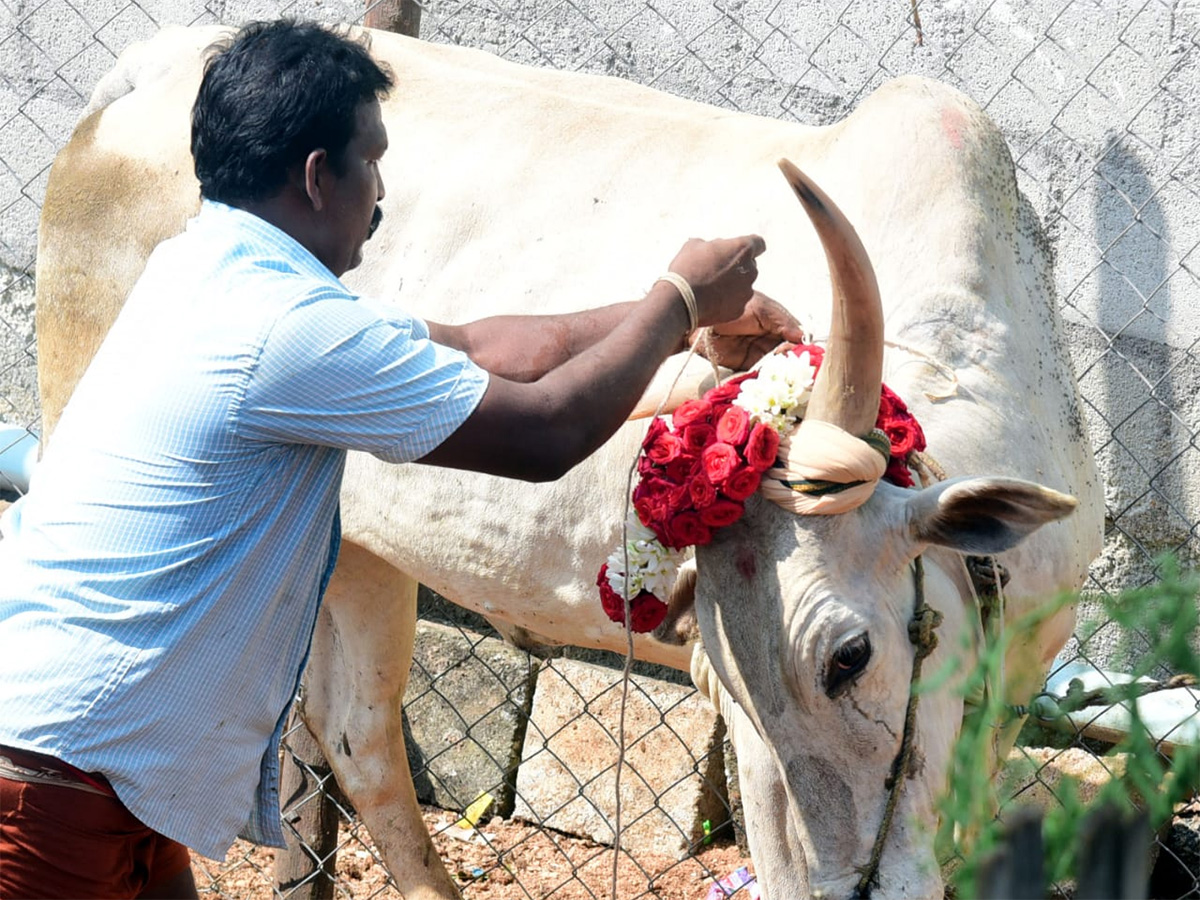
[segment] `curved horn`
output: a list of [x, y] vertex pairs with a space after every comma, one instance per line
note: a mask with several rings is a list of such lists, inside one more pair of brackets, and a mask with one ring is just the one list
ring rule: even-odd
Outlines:
[[884, 328], [881, 299], [875, 275], [866, 251], [853, 227], [840, 210], [816, 184], [787, 159], [780, 159], [778, 164], [813, 224], [824, 248], [829, 265], [833, 298], [830, 332], [825, 354], [807, 410], [807, 417], [832, 424], [856, 436], [866, 436], [874, 426], [878, 415], [882, 377]]

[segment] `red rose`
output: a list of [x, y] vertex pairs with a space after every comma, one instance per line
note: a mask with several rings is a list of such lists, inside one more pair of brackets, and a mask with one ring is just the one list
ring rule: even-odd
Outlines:
[[913, 486], [913, 480], [910, 472], [905, 463], [901, 460], [894, 457], [889, 460], [889, 462], [883, 477], [890, 482], [901, 487], [909, 487]]
[[713, 409], [712, 422], [716, 423], [720, 421], [724, 414], [732, 405], [730, 402], [718, 402], [713, 404]]
[[713, 441], [715, 432], [712, 426], [706, 423], [692, 423], [682, 428], [681, 439], [686, 452], [698, 456], [705, 447]]
[[886, 385], [881, 385], [881, 397], [886, 396], [892, 405], [893, 409], [899, 413], [907, 413], [908, 409], [906, 404], [901, 397]]
[[657, 511], [652, 501], [648, 498], [643, 497], [632, 501], [632, 504], [640, 522], [645, 526], [653, 529], [657, 532], [656, 522], [658, 521]]
[[654, 522], [666, 522], [671, 512], [671, 493], [674, 485], [662, 478], [652, 476], [641, 479], [633, 491], [632, 501], [642, 523], [648, 527], [655, 527]]
[[720, 487], [728, 477], [742, 462], [741, 458], [736, 448], [727, 443], [717, 442], [707, 446], [702, 455], [702, 462], [705, 473], [713, 484]]
[[639, 477], [644, 477], [653, 473], [657, 473], [659, 468], [644, 452], [638, 455], [637, 466], [637, 470]]
[[823, 361], [824, 349], [818, 345], [806, 344], [794, 345], [790, 352], [797, 357], [801, 355], [805, 352], [809, 353], [811, 363], [815, 368], [819, 369]]
[[656, 437], [652, 444], [647, 447], [645, 451], [648, 457], [656, 464], [664, 465], [677, 457], [682, 450], [682, 444], [677, 435], [665, 430]]
[[739, 520], [744, 512], [744, 505], [729, 499], [719, 499], [710, 506], [700, 512], [700, 519], [703, 524], [713, 528], [725, 527]]
[[741, 445], [746, 439], [750, 428], [749, 414], [746, 410], [735, 405], [730, 405], [724, 412], [718, 421], [716, 432], [718, 440], [735, 446]]
[[711, 404], [705, 399], [692, 399], [686, 401], [676, 408], [672, 415], [672, 421], [675, 429], [680, 430], [695, 422], [706, 422], [711, 412]]
[[710, 528], [701, 521], [700, 515], [693, 511], [686, 511], [677, 514], [670, 519], [667, 528], [669, 540], [662, 543], [676, 550], [688, 546], [703, 546], [711, 542], [712, 536]]
[[903, 401], [890, 389], [885, 385], [881, 387], [880, 410], [876, 422], [876, 427], [884, 428], [886, 423], [904, 409]]
[[667, 495], [673, 486], [669, 481], [657, 474], [642, 478], [634, 488], [633, 499], [637, 500], [642, 497], [652, 497], [657, 500]]
[[[665, 469], [666, 478], [676, 485], [684, 485], [688, 482], [699, 467], [699, 456], [692, 454], [682, 455], [668, 463]], [[672, 504], [678, 504], [678, 500], [672, 500]]]
[[[648, 591], [643, 590], [630, 601], [630, 616], [633, 632], [650, 632], [659, 626], [665, 618], [668, 606]], [[613, 590], [607, 579], [608, 566], [606, 564], [601, 567], [597, 581], [603, 610], [610, 620], [623, 625], [625, 621], [624, 603], [619, 593]]]
[[689, 491], [693, 508], [700, 510], [710, 505], [716, 500], [717, 492], [701, 468], [694, 476], [689, 483]]
[[642, 591], [631, 603], [630, 613], [631, 623], [631, 630], [638, 633], [643, 633], [652, 631], [662, 623], [666, 616], [668, 609], [667, 605], [653, 594], [647, 591]]
[[916, 420], [909, 415], [893, 417], [884, 426], [884, 431], [888, 436], [891, 443], [891, 455], [903, 459], [913, 450], [923, 450], [925, 446], [925, 440], [922, 430]]
[[660, 435], [668, 430], [666, 422], [661, 417], [655, 417], [651, 422], [642, 443], [643, 449], [648, 449]]
[[733, 501], [744, 501], [756, 491], [761, 481], [761, 473], [748, 465], [739, 467], [727, 478], [722, 490], [723, 494]]
[[671, 514], [682, 510], [686, 510], [690, 504], [689, 484], [694, 474], [699, 469], [698, 465], [690, 472], [673, 484], [669, 494], [670, 510]]
[[744, 450], [747, 463], [754, 471], [763, 472], [774, 464], [778, 451], [780, 440], [779, 436], [775, 429], [762, 423], [758, 423], [752, 428]]
[[596, 584], [599, 588], [602, 607], [607, 616], [613, 621], [619, 623], [624, 623], [624, 602], [620, 595], [613, 590], [607, 580], [608, 567], [606, 562], [600, 569]]
[[[719, 404], [727, 404], [737, 397], [741, 391], [740, 382], [727, 382], [706, 392], [704, 398], [711, 403], [714, 407]], [[714, 411], [713, 419], [718, 418]]]

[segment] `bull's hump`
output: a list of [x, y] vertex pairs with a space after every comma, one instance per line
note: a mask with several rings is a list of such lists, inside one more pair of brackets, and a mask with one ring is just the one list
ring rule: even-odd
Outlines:
[[230, 32], [228, 28], [217, 26], [197, 27], [167, 26], [155, 34], [151, 39], [133, 44], [122, 52], [113, 68], [99, 80], [81, 117], [85, 119], [138, 89], [148, 89], [153, 85], [185, 78], [197, 84], [205, 49]]

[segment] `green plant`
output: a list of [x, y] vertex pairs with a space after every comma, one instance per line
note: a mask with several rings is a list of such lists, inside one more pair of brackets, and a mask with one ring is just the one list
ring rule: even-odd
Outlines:
[[[1154, 585], [1100, 598], [1101, 616], [1119, 627], [1127, 648], [1136, 634], [1149, 645], [1130, 672], [1136, 681], [1107, 688], [1100, 697], [1073, 692], [1061, 703], [1063, 713], [1084, 703], [1125, 704], [1132, 718], [1129, 733], [1104, 756], [1122, 755], [1123, 765], [1112, 765], [1113, 777], [1086, 807], [1080, 800], [1076, 784], [1068, 777], [1054, 790], [1059, 803], [1046, 813], [1042, 827], [1046, 875], [1053, 883], [1074, 876], [1078, 833], [1088, 810], [1104, 802], [1122, 809], [1143, 809], [1156, 830], [1171, 818], [1178, 803], [1200, 790], [1200, 746], [1183, 744], [1168, 758], [1142, 724], [1134, 698], [1145, 689], [1135, 679], [1164, 670], [1200, 678], [1200, 657], [1192, 646], [1198, 637], [1200, 580], [1196, 572], [1183, 573], [1171, 557], [1160, 559], [1161, 580]], [[1002, 840], [1003, 825], [996, 813], [1001, 803], [989, 768], [978, 763], [996, 755], [997, 736], [1025, 712], [1007, 707], [1000, 691], [990, 689], [998, 682], [1010, 640], [1079, 598], [1059, 597], [990, 639], [961, 687], [975, 705], [966, 716], [954, 753], [951, 781], [940, 807], [941, 818], [937, 840], [942, 858], [954, 859], [950, 881], [959, 898], [977, 897], [980, 867]], [[949, 669], [923, 679], [922, 691], [951, 676]]]

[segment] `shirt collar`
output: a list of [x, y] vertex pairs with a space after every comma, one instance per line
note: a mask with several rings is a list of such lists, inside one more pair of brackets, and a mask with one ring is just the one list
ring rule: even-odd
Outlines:
[[263, 242], [282, 253], [296, 268], [297, 272], [329, 283], [345, 290], [341, 281], [303, 245], [285, 231], [249, 211], [202, 197], [201, 210], [187, 227], [211, 228], [227, 231], [233, 230], [251, 235], [257, 242]]

